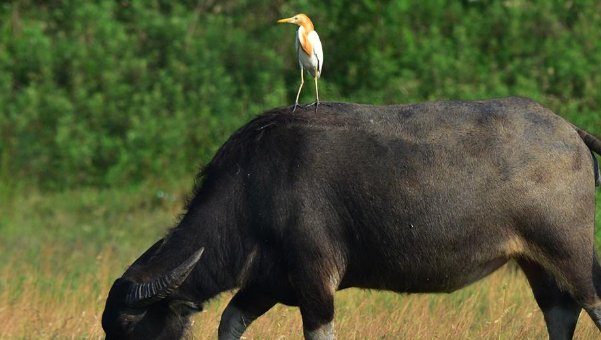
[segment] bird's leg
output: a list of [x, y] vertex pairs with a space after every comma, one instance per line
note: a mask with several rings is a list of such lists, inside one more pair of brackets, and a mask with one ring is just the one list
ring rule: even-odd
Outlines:
[[294, 112], [298, 106], [299, 104], [298, 102], [299, 98], [304, 82], [304, 77], [303, 70], [301, 67], [301, 83], [298, 90], [294, 106], [292, 112]]
[[318, 79], [317, 74], [318, 76], [317, 69], [315, 75], [314, 79], [315, 83], [316, 98], [315, 109], [315, 113], [317, 113], [317, 108], [319, 104], [319, 100], [318, 85]]

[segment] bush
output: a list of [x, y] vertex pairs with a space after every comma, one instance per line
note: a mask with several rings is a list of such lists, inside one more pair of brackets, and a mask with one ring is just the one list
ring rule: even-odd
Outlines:
[[[530, 96], [593, 132], [601, 134], [599, 108], [601, 79], [596, 71], [601, 63], [601, 4], [593, 0], [576, 2], [552, 1], [395, 1], [323, 2], [313, 5], [301, 0], [275, 5], [270, 1], [159, 1], [11, 1], [0, 6], [0, 178], [4, 184], [19, 181], [51, 190], [84, 185], [99, 186], [121, 185], [155, 177], [190, 175], [208, 159], [233, 130], [256, 114], [273, 107], [292, 103], [299, 82], [293, 42], [295, 27], [274, 25], [276, 19], [296, 13], [301, 8], [312, 17], [324, 44], [325, 62], [320, 88], [322, 100], [363, 102], [379, 104], [445, 99], [470, 99], [517, 95]], [[306, 86], [302, 100], [309, 103], [314, 97], [312, 86]]]

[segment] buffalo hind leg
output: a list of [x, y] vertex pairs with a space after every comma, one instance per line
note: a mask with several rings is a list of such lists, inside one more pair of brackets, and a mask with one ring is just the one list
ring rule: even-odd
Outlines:
[[241, 290], [236, 293], [224, 311], [222, 315], [218, 330], [218, 340], [236, 340], [240, 339], [242, 335], [247, 328], [253, 321], [266, 312], [275, 305], [276, 301], [258, 294]]
[[585, 306], [585, 309], [599, 330], [601, 331], [601, 302], [599, 302], [599, 297], [601, 297], [601, 267], [597, 259], [596, 251], [593, 255], [593, 260], [592, 271], [593, 277], [594, 291], [597, 297], [597, 303], [587, 306]]
[[520, 266], [528, 279], [538, 305], [543, 312], [550, 340], [557, 340], [572, 339], [581, 308], [580, 306], [569, 293], [561, 290], [556, 283], [555, 279], [549, 274], [539, 265], [528, 260], [517, 260]]

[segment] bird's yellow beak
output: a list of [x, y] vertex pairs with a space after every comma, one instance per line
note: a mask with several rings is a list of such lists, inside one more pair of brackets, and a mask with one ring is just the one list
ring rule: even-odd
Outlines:
[[286, 18], [278, 20], [277, 23], [292, 23], [293, 19], [293, 17], [289, 17], [291, 18]]

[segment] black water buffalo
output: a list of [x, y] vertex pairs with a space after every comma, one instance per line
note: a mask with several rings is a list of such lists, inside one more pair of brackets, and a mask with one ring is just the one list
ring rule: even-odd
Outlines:
[[601, 142], [535, 102], [520, 97], [486, 101], [428, 103], [412, 105], [376, 106], [322, 102], [318, 115], [309, 107], [292, 113], [290, 108], [277, 109], [261, 115], [234, 133], [202, 171], [192, 199], [178, 225], [137, 259], [112, 286], [101, 321], [108, 338], [123, 339], [179, 338], [184, 335], [190, 314], [201, 309], [203, 302], [226, 290], [239, 289], [223, 313], [218, 330], [219, 339], [238, 339], [251, 322], [277, 303], [299, 306], [306, 339], [333, 339], [334, 291], [350, 287], [388, 290], [398, 292], [451, 292], [486, 276], [513, 258], [528, 278], [552, 339], [571, 339], [581, 308], [586, 310], [597, 326], [601, 327], [601, 273], [594, 247], [595, 181], [598, 177], [595, 159], [590, 150], [601, 153]]

